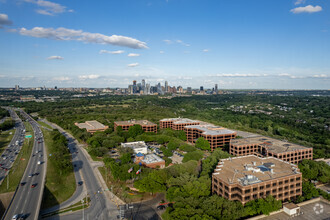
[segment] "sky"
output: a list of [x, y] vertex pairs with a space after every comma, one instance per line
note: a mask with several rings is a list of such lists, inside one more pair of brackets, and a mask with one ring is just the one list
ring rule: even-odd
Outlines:
[[172, 86], [213, 88], [216, 83], [219, 89], [330, 89], [330, 0], [100, 0], [96, 1], [78, 0], [0, 0], [0, 87], [13, 87], [17, 84], [21, 87], [90, 87], [94, 88], [115, 87], [125, 88], [135, 80], [139, 82], [143, 79], [152, 85], [159, 82], [163, 85], [166, 80]]

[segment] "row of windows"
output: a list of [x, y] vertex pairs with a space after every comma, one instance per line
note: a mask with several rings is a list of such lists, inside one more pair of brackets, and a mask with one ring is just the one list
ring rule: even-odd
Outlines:
[[[254, 187], [252, 190], [254, 192], [258, 191], [259, 190], [269, 189], [272, 185], [272, 187], [280, 186], [284, 184], [289, 184], [289, 182], [292, 183], [296, 181], [300, 181], [301, 179], [301, 177], [296, 177], [298, 178], [285, 179], [287, 180], [271, 183], [273, 184], [262, 185], [258, 187]], [[299, 187], [301, 186], [300, 182], [299, 182], [295, 184], [291, 184], [290, 187], [290, 188]], [[235, 188], [231, 188], [231, 191], [238, 191], [242, 193], [242, 189], [238, 187], [233, 187]], [[214, 187], [217, 188], [217, 185], [218, 181], [215, 177], [213, 180], [214, 184]], [[243, 192], [246, 193], [250, 193], [252, 189], [247, 189]], [[226, 185], [224, 187], [227, 192], [228, 190], [229, 192], [229, 187]], [[288, 190], [289, 186], [285, 186], [284, 189], [284, 190]], [[220, 187], [223, 187], [223, 186], [222, 182], [219, 182]], [[280, 191], [284, 188], [280, 187], [279, 190]], [[275, 188], [274, 190], [276, 190]]]
[[[251, 195], [253, 196], [248, 195], [246, 196], [242, 196], [239, 194], [234, 194], [229, 198], [229, 195], [226, 191], [224, 195], [224, 196], [229, 199], [233, 199], [233, 200], [238, 199], [242, 201], [248, 201], [252, 199], [255, 199], [270, 195], [271, 195], [271, 191], [266, 191], [266, 193], [262, 192], [255, 194]], [[281, 193], [276, 195], [274, 191], [272, 195], [274, 196], [278, 199], [281, 199], [284, 195], [284, 197], [288, 197], [290, 195], [296, 194], [300, 194], [301, 192], [300, 188], [295, 190], [291, 190], [290, 192]], [[221, 189], [220, 190], [220, 196], [223, 193]], [[218, 193], [216, 189], [212, 192], [217, 193]]]

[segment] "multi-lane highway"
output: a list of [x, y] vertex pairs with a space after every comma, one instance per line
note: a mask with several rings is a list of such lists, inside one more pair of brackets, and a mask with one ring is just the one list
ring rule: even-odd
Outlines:
[[27, 114], [24, 111], [20, 110], [21, 114], [32, 126], [34, 133], [34, 143], [30, 159], [24, 174], [10, 205], [7, 209], [3, 219], [13, 219], [14, 216], [19, 218], [28, 219], [38, 219], [42, 197], [44, 189], [44, 185], [46, 172], [47, 159], [44, 144], [43, 135], [38, 123], [36, 122]]
[[14, 135], [10, 143], [4, 151], [1, 156], [0, 161], [0, 184], [2, 184], [5, 178], [12, 167], [15, 160], [16, 160], [17, 156], [19, 153], [23, 144], [25, 131], [24, 124], [20, 119], [15, 112], [10, 109], [7, 109], [9, 112], [12, 118], [15, 122], [15, 128], [16, 130]]

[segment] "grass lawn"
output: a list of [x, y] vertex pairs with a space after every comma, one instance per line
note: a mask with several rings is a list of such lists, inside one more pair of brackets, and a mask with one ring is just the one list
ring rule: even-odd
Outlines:
[[[106, 183], [109, 190], [111, 191], [111, 185], [113, 193], [125, 202], [130, 202], [128, 203], [134, 202], [138, 202], [146, 199], [150, 199], [152, 196], [148, 193], [131, 192], [130, 190], [127, 190], [126, 185], [124, 182], [119, 181], [115, 181], [112, 177], [108, 168], [107, 172], [105, 167], [100, 167], [98, 168], [103, 178]], [[107, 177], [106, 178], [106, 173], [107, 173]]]
[[54, 129], [53, 128], [44, 122], [42, 121], [36, 121], [42, 126], [50, 129]]
[[[0, 187], [0, 193], [10, 192], [15, 191], [17, 186], [20, 182], [21, 180], [29, 160], [31, 155], [31, 153], [33, 146], [34, 137], [30, 138], [31, 139], [25, 139], [24, 142], [23, 146], [14, 163], [12, 168], [9, 173], [9, 187], [7, 190], [7, 181], [8, 175], [5, 179]], [[33, 131], [31, 126], [28, 122], [24, 122], [26, 131], [27, 133], [29, 132], [33, 136]]]
[[48, 156], [47, 167], [47, 174], [46, 178], [45, 187], [42, 204], [41, 208], [43, 209], [48, 208], [61, 203], [68, 199], [72, 196], [76, 189], [76, 183], [75, 179], [74, 172], [72, 172], [67, 175], [61, 175], [52, 162], [49, 158], [49, 154], [53, 153], [51, 146], [52, 141], [50, 131], [46, 130], [47, 129], [42, 129], [43, 133]]
[[6, 148], [10, 142], [15, 132], [15, 129], [10, 129], [12, 130], [2, 132], [0, 135], [0, 153], [2, 154], [3, 152]]

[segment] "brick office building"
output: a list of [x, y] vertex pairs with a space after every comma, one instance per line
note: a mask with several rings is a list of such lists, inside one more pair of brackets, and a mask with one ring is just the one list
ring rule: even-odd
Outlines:
[[264, 197], [270, 195], [274, 196], [277, 200], [281, 200], [285, 201], [290, 200], [294, 200], [297, 196], [302, 195], [302, 175], [297, 165], [283, 161], [273, 157], [261, 158], [254, 155], [245, 156], [220, 160], [212, 176], [212, 193], [216, 194], [230, 200], [240, 201], [243, 205], [249, 201]]
[[257, 137], [247, 138], [231, 140], [229, 152], [233, 155], [237, 156], [252, 155], [252, 154], [260, 156], [272, 156], [279, 159], [292, 163], [297, 163], [305, 159], [313, 159], [313, 148], [310, 148], [282, 141], [266, 137], [261, 136]]
[[86, 129], [86, 131], [93, 134], [98, 131], [104, 131], [110, 127], [106, 126], [95, 120], [92, 121], [87, 121], [84, 123], [75, 123], [75, 125], [81, 129]]
[[146, 132], [152, 132], [157, 133], [157, 124], [151, 122], [147, 120], [130, 120], [126, 121], [118, 121], [114, 122], [114, 127], [115, 131], [118, 126], [121, 126], [124, 131], [128, 131], [129, 127], [136, 125], [136, 124], [141, 125], [142, 129]]
[[195, 143], [198, 138], [201, 137], [205, 137], [203, 138], [209, 141], [212, 152], [215, 148], [223, 147], [227, 144], [229, 144], [231, 139], [236, 138], [236, 132], [222, 127], [221, 126], [217, 126], [210, 124], [206, 124], [202, 125], [195, 125], [185, 126], [184, 130], [185, 130], [187, 137], [187, 141], [193, 143]]
[[159, 125], [160, 125], [160, 129], [169, 128], [170, 128], [174, 130], [184, 130], [184, 127], [190, 125], [198, 125], [205, 122], [202, 122], [197, 120], [193, 120], [186, 118], [167, 118], [169, 119], [164, 119], [160, 120]]

